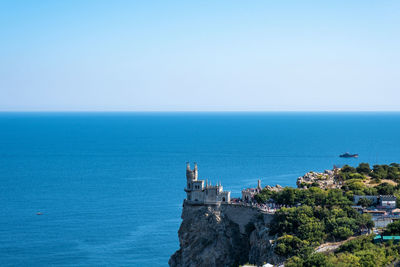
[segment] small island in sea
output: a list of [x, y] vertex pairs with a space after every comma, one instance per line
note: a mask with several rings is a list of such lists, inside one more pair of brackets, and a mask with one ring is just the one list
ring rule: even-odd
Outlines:
[[186, 170], [186, 198], [183, 203], [182, 222], [178, 232], [180, 247], [171, 257], [169, 261], [170, 266], [305, 266], [392, 266], [400, 260], [400, 209], [397, 208], [400, 195], [400, 164], [394, 163], [387, 165], [375, 165], [371, 168], [368, 163], [360, 163], [356, 168], [348, 165], [319, 173], [312, 171], [297, 179], [297, 188], [277, 186], [262, 186], [259, 179], [256, 187], [243, 189], [240, 198], [231, 198], [230, 192], [224, 190], [220, 182], [213, 186], [211, 182], [198, 179], [197, 163], [192, 170], [188, 162]]

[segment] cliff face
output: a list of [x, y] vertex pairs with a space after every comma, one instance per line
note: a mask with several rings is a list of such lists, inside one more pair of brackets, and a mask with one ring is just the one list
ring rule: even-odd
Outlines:
[[268, 224], [272, 218], [272, 215], [266, 215], [253, 208], [232, 205], [210, 206], [193, 206], [185, 204], [183, 208], [182, 217], [183, 221], [178, 232], [180, 244], [180, 249], [173, 254], [169, 261], [170, 266], [235, 266], [249, 262], [255, 264], [261, 264], [265, 262], [274, 263], [278, 263], [284, 261], [273, 253], [271, 241], [273, 238], [268, 235]]

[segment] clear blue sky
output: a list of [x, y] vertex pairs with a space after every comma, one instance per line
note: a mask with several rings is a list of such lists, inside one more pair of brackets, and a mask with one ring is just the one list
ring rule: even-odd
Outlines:
[[0, 110], [171, 110], [246, 110], [250, 111], [269, 110], [400, 110], [400, 1], [299, 1], [232, 0], [226, 1], [152, 1], [80, 0], [34, 1], [2, 0], [0, 6]]

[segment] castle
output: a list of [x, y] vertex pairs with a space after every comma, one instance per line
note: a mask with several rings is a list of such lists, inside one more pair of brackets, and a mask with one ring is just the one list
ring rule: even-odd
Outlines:
[[257, 188], [249, 188], [242, 190], [242, 201], [247, 202], [254, 202], [254, 196], [262, 191], [261, 182], [261, 180], [258, 180], [258, 184]]
[[203, 180], [198, 180], [198, 170], [197, 165], [198, 164], [194, 163], [194, 168], [195, 169], [191, 170], [189, 161], [187, 164], [186, 173], [187, 183], [187, 187], [184, 189], [187, 194], [186, 202], [192, 204], [226, 204], [230, 203], [230, 191], [223, 191], [223, 187], [220, 183], [214, 186]]

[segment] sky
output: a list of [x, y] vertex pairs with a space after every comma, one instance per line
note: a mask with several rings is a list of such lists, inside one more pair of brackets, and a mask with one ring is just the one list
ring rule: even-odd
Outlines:
[[0, 111], [337, 111], [400, 111], [400, 1], [377, 0], [313, 1], [220, 0], [182, 1], [60, 0], [56, 1], [2, 0], [0, 4]]

